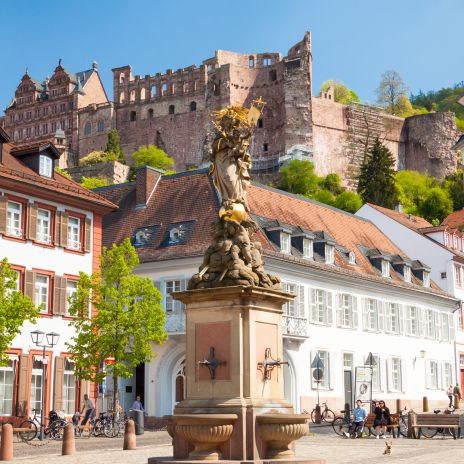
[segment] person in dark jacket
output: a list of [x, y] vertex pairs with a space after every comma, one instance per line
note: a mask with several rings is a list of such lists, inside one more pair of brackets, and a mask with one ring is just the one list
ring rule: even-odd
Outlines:
[[387, 429], [386, 425], [387, 426], [391, 424], [390, 410], [386, 406], [384, 401], [380, 400], [378, 406], [374, 410], [375, 416], [374, 425], [376, 438], [379, 439], [380, 434], [385, 434]]

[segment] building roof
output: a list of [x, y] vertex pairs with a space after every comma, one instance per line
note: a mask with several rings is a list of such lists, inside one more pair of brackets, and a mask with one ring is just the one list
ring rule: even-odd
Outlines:
[[422, 228], [426, 228], [433, 227], [433, 225], [425, 219], [421, 217], [406, 213], [382, 207], [371, 203], [366, 203], [371, 207], [384, 214], [392, 219], [409, 228], [414, 230], [418, 230]]
[[[415, 286], [419, 281], [408, 284], [392, 270], [392, 279], [381, 278], [381, 274], [364, 251], [375, 248], [386, 254], [404, 257], [406, 261], [411, 262], [399, 248], [370, 221], [309, 199], [261, 185], [252, 184], [247, 192], [251, 215], [261, 227], [252, 239], [262, 243], [265, 256], [347, 273], [357, 276], [361, 275], [403, 286]], [[217, 216], [220, 207], [217, 195], [206, 170], [199, 170], [161, 177], [146, 207], [136, 209], [136, 182], [104, 187], [94, 190], [118, 205], [119, 209], [106, 215], [103, 220], [103, 239], [105, 246], [120, 242], [128, 237], [137, 242], [140, 233], [146, 241], [137, 248], [141, 262], [147, 262], [201, 256], [210, 244], [210, 224]], [[267, 224], [272, 231], [280, 226], [293, 229], [296, 235], [301, 235], [302, 229], [321, 237], [331, 237], [336, 241], [335, 266], [316, 259], [312, 261], [305, 259], [298, 253], [284, 255], [266, 233]], [[172, 225], [188, 224], [188, 240], [165, 246], [168, 233]], [[356, 265], [349, 264], [346, 253], [352, 251], [356, 254]]]
[[446, 225], [450, 228], [455, 229], [462, 230], [462, 229], [464, 225], [464, 209], [462, 209], [452, 213], [443, 220], [442, 225]]
[[[4, 187], [8, 182], [13, 185], [18, 187], [23, 186], [34, 187], [55, 195], [59, 194], [63, 196], [63, 202], [65, 197], [81, 202], [89, 203], [101, 209], [109, 210], [117, 208], [114, 203], [96, 193], [81, 186], [81, 185], [57, 172], [54, 173], [54, 178], [46, 178], [39, 175], [32, 169], [15, 156], [15, 147], [11, 144], [4, 144], [2, 160], [0, 164], [0, 186]], [[38, 153], [44, 147], [47, 149], [56, 150], [50, 142], [45, 143], [39, 143], [28, 145], [28, 153], [33, 153], [35, 149]], [[56, 201], [61, 201], [59, 196]], [[21, 146], [21, 151], [25, 148]]]

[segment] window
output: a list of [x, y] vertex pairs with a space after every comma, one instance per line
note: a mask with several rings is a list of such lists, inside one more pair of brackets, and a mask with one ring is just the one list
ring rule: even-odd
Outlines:
[[444, 362], [446, 363], [443, 363], [443, 383], [446, 388], [451, 385], [453, 384], [452, 368], [452, 364], [448, 362]]
[[263, 58], [263, 66], [271, 66], [272, 64], [272, 58], [268, 57], [264, 57], [266, 58]]
[[151, 97], [156, 97], [157, 93], [157, 89], [156, 85], [152, 85], [151, 90]]
[[194, 101], [193, 100], [190, 104], [190, 110], [191, 112], [196, 111], [197, 107], [197, 103]]
[[326, 244], [325, 247], [325, 263], [328, 264], [334, 264], [334, 247], [335, 246]]
[[354, 252], [352, 251], [350, 251], [348, 255], [348, 258], [349, 264], [354, 265], [356, 265], [356, 256]]
[[7, 206], [7, 234], [12, 236], [21, 238], [23, 236], [22, 225], [22, 210], [23, 206], [21, 203], [10, 201], [8, 201]]
[[[323, 370], [324, 375], [323, 376], [320, 383], [319, 384], [319, 388], [329, 389], [330, 387], [330, 359], [329, 352], [324, 350], [320, 350], [316, 353], [318, 353], [319, 357], [321, 360], [324, 367]], [[315, 388], [317, 384], [314, 384]]]
[[137, 115], [135, 111], [131, 111], [130, 114], [130, 121], [132, 122], [136, 121]]
[[101, 132], [100, 133], [104, 131], [104, 122], [103, 120], [99, 120], [97, 123], [97, 132]]
[[449, 341], [450, 339], [450, 332], [449, 315], [446, 313], [442, 313], [441, 315], [440, 313], [441, 321], [441, 339], [444, 341]]
[[161, 95], [164, 95], [162, 96], [166, 95], [167, 89], [167, 84], [165, 83], [163, 83], [161, 87]]
[[171, 115], [175, 114], [175, 107], [174, 105], [170, 105], [168, 109], [168, 113]]
[[391, 333], [396, 333], [397, 335], [400, 331], [399, 318], [399, 304], [395, 303], [388, 303], [387, 322], [387, 331]]
[[381, 390], [380, 369], [380, 357], [377, 355], [373, 355], [373, 360], [374, 358], [375, 363], [372, 367], [372, 390], [375, 391], [379, 391]]
[[263, 143], [263, 152], [267, 152], [268, 150], [268, 145], [267, 143]]
[[365, 300], [365, 330], [372, 331], [376, 331], [379, 329], [378, 324], [378, 308], [379, 302], [374, 299], [370, 298]]
[[428, 338], [434, 338], [435, 330], [434, 318], [434, 314], [433, 310], [427, 309], [429, 310], [425, 310], [425, 315], [424, 319], [425, 319], [424, 335]]
[[39, 208], [37, 211], [37, 231], [36, 240], [39, 242], [48, 244], [51, 243], [51, 214], [50, 210], [47, 210]]
[[154, 111], [151, 107], [148, 111], [148, 117], [149, 119], [153, 119], [154, 115]]
[[35, 277], [35, 303], [37, 307], [40, 307], [40, 311], [47, 313], [49, 309], [49, 276], [37, 274]]
[[416, 336], [420, 336], [419, 319], [419, 308], [412, 306], [408, 306], [406, 309], [406, 317], [407, 323], [406, 325], [407, 335]]
[[435, 361], [429, 361], [429, 365], [428, 374], [429, 385], [428, 385], [430, 389], [438, 389], [438, 363]]
[[332, 324], [332, 293], [321, 289], [311, 289], [311, 322], [321, 324], [325, 324], [329, 325]]
[[354, 328], [357, 326], [356, 313], [356, 298], [349, 294], [340, 294], [338, 298], [337, 321], [337, 326], [345, 328]]
[[312, 240], [307, 238], [303, 238], [303, 257], [306, 259], [312, 259], [313, 257], [313, 242]]
[[79, 250], [81, 249], [80, 236], [81, 222], [79, 218], [73, 217], [68, 217], [68, 248]]
[[13, 365], [14, 361], [10, 359], [5, 366], [0, 366], [0, 416], [12, 415], [13, 411], [13, 401], [14, 379], [14, 369]]
[[87, 136], [91, 134], [91, 123], [89, 122], [87, 122], [84, 127], [84, 135]]
[[248, 66], [249, 68], [253, 68], [255, 67], [255, 63], [254, 58], [253, 56], [249, 56], [248, 61]]
[[180, 280], [170, 280], [165, 282], [165, 308], [166, 312], [174, 312], [182, 310], [184, 306], [181, 302], [172, 298], [171, 293], [183, 290], [183, 285], [184, 281], [179, 279]]
[[408, 266], [404, 266], [403, 269], [403, 275], [404, 281], [410, 283], [411, 281], [411, 268]]
[[47, 156], [43, 155], [40, 155], [39, 160], [39, 174], [43, 176], [50, 177], [52, 177], [52, 167], [53, 163], [51, 158]]
[[382, 274], [383, 277], [390, 277], [390, 265], [389, 261], [385, 260], [381, 260]]
[[290, 234], [281, 231], [280, 236], [280, 244], [281, 252], [283, 253], [290, 254], [291, 252], [291, 244]]
[[74, 280], [67, 279], [66, 284], [66, 315], [69, 315], [69, 309], [71, 302], [77, 291], [78, 281]]
[[426, 271], [424, 271], [423, 274], [423, 286], [426, 287], [430, 287], [430, 273]]
[[42, 357], [39, 358], [34, 355], [33, 359], [31, 380], [30, 393], [30, 410], [36, 409], [40, 411], [42, 406], [42, 382], [43, 368]]
[[[287, 316], [293, 317], [297, 317], [298, 316], [297, 311], [297, 305], [296, 298], [289, 301], [283, 306], [283, 314]], [[295, 294], [293, 295], [298, 295], [297, 290], [297, 285], [292, 283], [283, 282], [282, 284], [282, 288], [284, 292]]]
[[353, 366], [353, 354], [351, 353], [343, 353], [343, 366], [344, 370], [352, 370]]
[[65, 414], [70, 415], [74, 414], [76, 410], [75, 400], [76, 396], [76, 379], [74, 373], [74, 364], [69, 358], [65, 358], [64, 362], [63, 381], [63, 410]]
[[391, 358], [391, 391], [402, 391], [402, 386], [401, 359], [399, 358], [393, 357], [395, 358]]
[[257, 122], [257, 127], [259, 128], [263, 128], [263, 118], [259, 118]]

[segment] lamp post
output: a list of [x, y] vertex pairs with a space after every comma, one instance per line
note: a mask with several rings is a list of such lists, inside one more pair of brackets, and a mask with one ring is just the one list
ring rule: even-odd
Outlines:
[[372, 398], [372, 393], [373, 373], [373, 367], [378, 364], [377, 363], [374, 357], [370, 351], [369, 354], [366, 360], [365, 365], [365, 366], [370, 368], [371, 373], [370, 380], [370, 404], [371, 412], [373, 411]]
[[[36, 330], [31, 333], [32, 342], [38, 347], [43, 348], [42, 365], [41, 405], [41, 420], [40, 429], [39, 440], [44, 440], [44, 420], [45, 398], [45, 378], [46, 374], [45, 365], [46, 348], [51, 348], [57, 344], [59, 339], [59, 334], [55, 332], [52, 332], [45, 334], [42, 331]], [[45, 335], [46, 343], [42, 343]]]

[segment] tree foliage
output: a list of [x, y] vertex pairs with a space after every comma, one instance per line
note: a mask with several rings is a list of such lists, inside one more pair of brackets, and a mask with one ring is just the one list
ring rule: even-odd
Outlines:
[[392, 154], [385, 145], [382, 144], [379, 139], [376, 139], [373, 146], [367, 153], [358, 178], [358, 192], [361, 196], [363, 202], [367, 202], [388, 208], [393, 208], [398, 199], [398, 191], [395, 182], [395, 171], [394, 169], [395, 161]]
[[453, 209], [456, 211], [464, 208], [464, 172], [460, 170], [455, 173], [447, 177], [444, 182], [443, 186], [448, 192], [451, 199], [453, 203]]
[[[97, 368], [104, 363], [106, 358], [113, 357], [116, 361], [110, 366], [114, 384], [113, 391], [117, 392], [117, 382], [119, 377], [127, 378], [132, 376], [133, 370], [137, 365], [149, 361], [152, 357], [152, 343], [162, 344], [167, 336], [164, 330], [165, 314], [160, 302], [161, 298], [160, 292], [156, 289], [151, 279], [133, 274], [133, 270], [140, 263], [137, 254], [128, 238], [118, 246], [115, 244], [109, 249], [104, 248], [100, 261], [100, 270], [92, 275], [81, 273], [77, 291], [70, 303], [70, 313], [76, 317], [71, 323], [77, 332], [74, 338], [67, 344], [75, 362], [76, 373], [79, 378], [99, 382], [103, 381], [106, 374]], [[91, 318], [89, 312], [89, 301], [95, 311]], [[114, 397], [114, 411], [116, 405]]]
[[383, 73], [377, 91], [378, 101], [381, 106], [385, 107], [387, 112], [398, 116], [401, 111], [399, 107], [400, 98], [406, 96], [409, 89], [397, 71], [393, 70], [388, 70]]
[[92, 189], [110, 185], [111, 183], [110, 179], [109, 179], [105, 177], [87, 177], [83, 176], [81, 180], [81, 185], [86, 188], [88, 189]]
[[10, 346], [16, 336], [21, 333], [21, 328], [26, 320], [35, 324], [38, 311], [31, 299], [16, 290], [17, 273], [11, 268], [6, 257], [0, 261], [0, 366], [5, 365], [8, 361], [8, 357], [5, 352]]
[[118, 156], [116, 153], [110, 152], [97, 151], [93, 151], [84, 157], [80, 159], [80, 164], [84, 166], [89, 166], [101, 163], [109, 162], [114, 161], [118, 161]]
[[420, 215], [419, 206], [425, 199], [430, 189], [439, 185], [437, 180], [425, 174], [416, 171], [406, 170], [397, 172], [395, 176], [398, 193], [398, 200], [402, 205], [405, 212], [416, 215]]
[[453, 211], [453, 204], [447, 192], [439, 187], [434, 187], [428, 191], [423, 201], [419, 205], [419, 214], [433, 224], [438, 224]]
[[321, 87], [321, 91], [326, 92], [330, 87], [334, 87], [334, 97], [335, 101], [344, 104], [348, 105], [354, 103], [359, 103], [360, 101], [359, 96], [353, 90], [349, 88], [342, 82], [338, 80], [327, 80], [322, 83]]
[[60, 168], [61, 167], [57, 166], [54, 168], [55, 172], [56, 172], [60, 174], [68, 179], [72, 180], [72, 178], [70, 174], [64, 169]]
[[349, 191], [344, 191], [339, 194], [336, 198], [334, 204], [335, 207], [348, 212], [353, 213], [357, 212], [361, 207], [363, 203], [361, 197], [357, 194], [353, 192]]
[[175, 173], [175, 171], [170, 169], [175, 165], [174, 160], [170, 157], [161, 149], [153, 145], [143, 145], [135, 152], [132, 155], [133, 164], [131, 166], [131, 171], [130, 178], [135, 179], [135, 171], [137, 167], [145, 166], [149, 166], [154, 168], [163, 170], [167, 174]]
[[279, 188], [286, 191], [293, 193], [305, 195], [316, 192], [319, 188], [320, 178], [314, 173], [314, 165], [312, 162], [304, 160], [291, 160], [288, 164], [280, 169], [280, 177]]
[[123, 164], [126, 164], [126, 160], [125, 155], [122, 148], [119, 134], [117, 130], [113, 128], [109, 131], [108, 135], [108, 139], [107, 146], [105, 151], [108, 155], [113, 154], [115, 159]]

